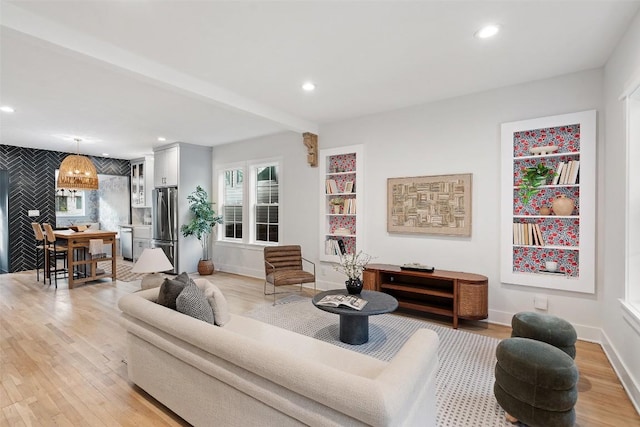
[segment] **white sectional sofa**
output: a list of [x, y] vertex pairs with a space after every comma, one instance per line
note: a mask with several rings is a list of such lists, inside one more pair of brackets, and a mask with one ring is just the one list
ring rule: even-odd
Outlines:
[[194, 426], [365, 426], [435, 426], [436, 414], [435, 382], [438, 365], [438, 336], [432, 331], [423, 329], [416, 332], [391, 361], [385, 362], [305, 336], [241, 316], [231, 315], [231, 320], [222, 327], [211, 325], [155, 303], [159, 290], [155, 288], [127, 295], [118, 302], [126, 332], [128, 373], [130, 380]]

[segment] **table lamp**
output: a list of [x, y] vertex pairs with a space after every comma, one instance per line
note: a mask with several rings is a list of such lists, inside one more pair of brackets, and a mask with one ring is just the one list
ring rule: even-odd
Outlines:
[[141, 289], [148, 289], [161, 286], [165, 276], [157, 273], [172, 270], [173, 270], [173, 266], [161, 248], [148, 248], [144, 250], [132, 269], [131, 273], [150, 273], [143, 277], [141, 283]]

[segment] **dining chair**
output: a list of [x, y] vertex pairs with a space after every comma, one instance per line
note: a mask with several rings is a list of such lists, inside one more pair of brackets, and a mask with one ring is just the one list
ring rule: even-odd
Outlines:
[[36, 222], [32, 222], [32, 226], [36, 243], [35, 244], [36, 266], [37, 277], [37, 281], [39, 281], [39, 276], [40, 268], [44, 269], [43, 270], [43, 282], [46, 283], [46, 274], [45, 263], [46, 255], [45, 257], [46, 243], [44, 233], [40, 224]]
[[[303, 283], [314, 283], [314, 294], [316, 289], [315, 264], [302, 256], [300, 245], [282, 245], [284, 246], [264, 247], [264, 254], [265, 272], [264, 295], [273, 295], [273, 303], [275, 306], [276, 298], [276, 294], [284, 293], [286, 292], [276, 292], [276, 288], [280, 286], [295, 285], [299, 284], [301, 292]], [[309, 264], [313, 267], [313, 273], [303, 270], [303, 261]], [[273, 286], [273, 293], [267, 292], [267, 282]]]
[[[49, 223], [43, 223], [43, 226], [47, 245], [48, 257], [49, 261], [47, 265], [48, 268], [49, 284], [51, 284], [51, 273], [53, 273], [55, 282], [55, 286], [57, 290], [57, 281], [59, 273], [62, 273], [65, 278], [68, 272], [67, 264], [68, 256], [68, 247], [64, 245], [57, 243], [54, 231], [52, 227]], [[63, 260], [63, 268], [58, 268], [58, 261]]]

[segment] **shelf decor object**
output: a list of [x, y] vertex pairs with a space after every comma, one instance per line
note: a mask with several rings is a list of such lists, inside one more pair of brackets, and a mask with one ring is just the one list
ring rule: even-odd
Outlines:
[[416, 233], [438, 235], [471, 236], [471, 194], [472, 174], [457, 174], [447, 175], [395, 178], [388, 178], [387, 200], [387, 231], [399, 233]]
[[320, 150], [319, 154], [318, 163], [320, 174], [320, 240], [319, 257], [321, 261], [340, 263], [340, 254], [356, 254], [363, 249], [362, 223], [363, 201], [363, 145], [355, 145], [342, 147]]
[[[595, 254], [596, 110], [580, 112], [501, 124], [501, 211], [500, 264], [501, 282], [511, 284], [585, 293], [595, 293]], [[535, 186], [535, 192], [526, 192], [527, 172], [539, 167], [552, 172], [547, 175], [547, 179]], [[546, 268], [547, 263], [557, 263], [557, 270], [552, 272]]]

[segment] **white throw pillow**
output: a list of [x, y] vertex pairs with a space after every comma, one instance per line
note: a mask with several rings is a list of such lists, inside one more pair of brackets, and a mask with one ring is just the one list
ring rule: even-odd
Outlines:
[[223, 294], [217, 286], [206, 279], [196, 278], [194, 281], [198, 287], [198, 288], [202, 290], [213, 311], [214, 317], [214, 323], [219, 326], [224, 326], [230, 319], [228, 303]]

